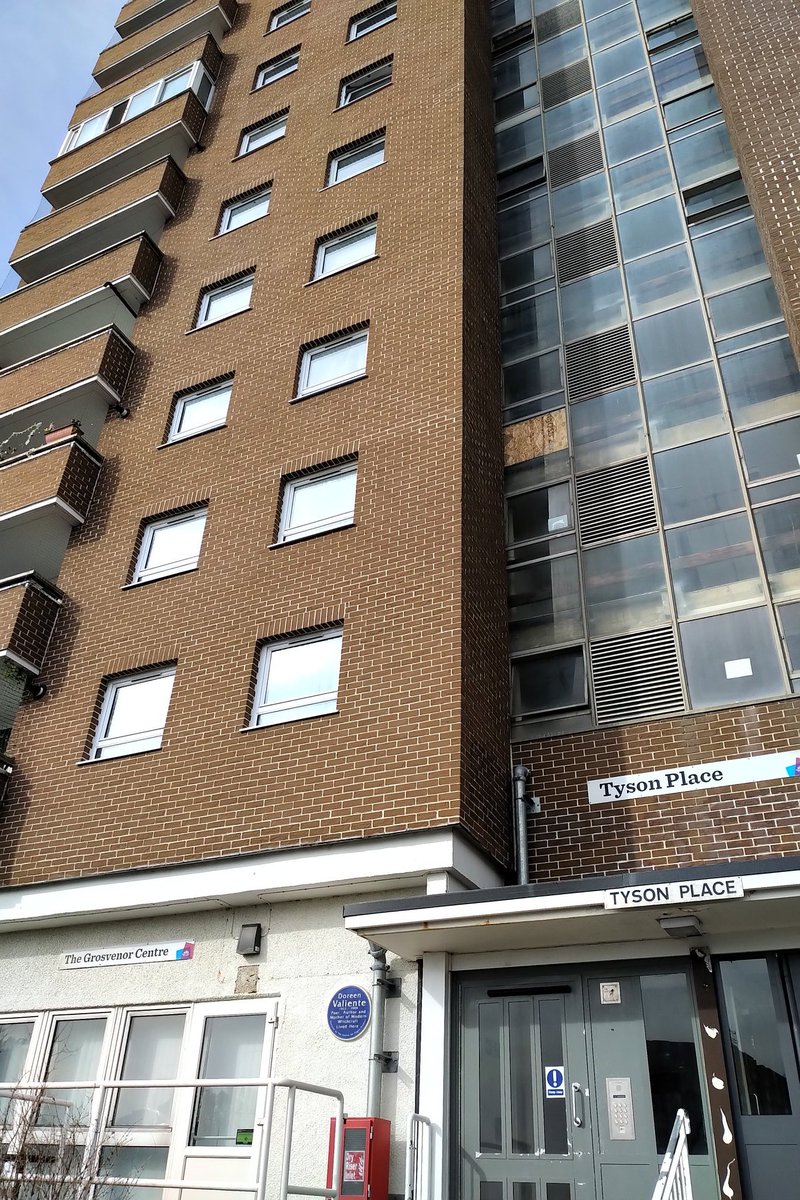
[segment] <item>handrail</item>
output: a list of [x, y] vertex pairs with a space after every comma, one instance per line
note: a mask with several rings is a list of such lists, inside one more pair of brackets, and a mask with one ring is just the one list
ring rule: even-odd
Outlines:
[[297, 1091], [328, 1097], [336, 1101], [334, 1140], [333, 1183], [340, 1178], [344, 1117], [344, 1098], [341, 1091], [284, 1077], [251, 1077], [253, 1078], [167, 1079], [133, 1080], [113, 1078], [99, 1080], [0, 1082], [0, 1097], [23, 1102], [39, 1099], [46, 1103], [63, 1104], [67, 1102], [52, 1099], [51, 1092], [76, 1089], [96, 1091], [93, 1107], [96, 1115], [93, 1137], [87, 1133], [84, 1161], [94, 1165], [98, 1162], [106, 1128], [102, 1118], [107, 1092], [131, 1089], [159, 1089], [241, 1087], [266, 1088], [263, 1115], [254, 1122], [264, 1130], [258, 1150], [255, 1179], [248, 1183], [224, 1183], [214, 1180], [151, 1178], [130, 1179], [98, 1176], [96, 1170], [89, 1178], [71, 1175], [36, 1174], [24, 1171], [3, 1177], [20, 1182], [51, 1182], [134, 1187], [158, 1187], [175, 1191], [200, 1190], [253, 1194], [256, 1200], [265, 1200], [276, 1092], [280, 1088], [288, 1091], [284, 1131], [280, 1187], [275, 1200], [288, 1200], [288, 1196], [306, 1196], [337, 1200], [338, 1187], [314, 1188], [292, 1183], [289, 1178], [291, 1162], [295, 1099]]
[[418, 1113], [410, 1113], [408, 1119], [407, 1126], [404, 1200], [428, 1200], [431, 1192], [431, 1170], [432, 1166], [431, 1145], [432, 1128], [430, 1119]]
[[651, 1200], [693, 1200], [693, 1196], [688, 1155], [688, 1136], [691, 1130], [690, 1121], [684, 1109], [678, 1109], [667, 1148], [663, 1159], [654, 1191]]

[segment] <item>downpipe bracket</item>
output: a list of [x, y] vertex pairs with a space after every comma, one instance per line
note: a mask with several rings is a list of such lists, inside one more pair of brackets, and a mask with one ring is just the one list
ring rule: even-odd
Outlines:
[[381, 1074], [397, 1074], [399, 1067], [399, 1051], [383, 1051], [385, 1052], [376, 1053], [371, 1056], [370, 1061], [381, 1064]]

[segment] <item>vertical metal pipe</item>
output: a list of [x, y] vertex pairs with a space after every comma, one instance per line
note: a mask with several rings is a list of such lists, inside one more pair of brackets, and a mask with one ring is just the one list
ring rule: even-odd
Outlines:
[[385, 981], [387, 976], [386, 951], [370, 941], [368, 950], [372, 958], [371, 970], [373, 974], [371, 991], [372, 1007], [370, 1034], [370, 1052], [366, 1117], [380, 1117], [382, 1085], [386, 990]]
[[517, 883], [525, 885], [529, 883], [528, 834], [528, 808], [526, 795], [530, 771], [525, 765], [518, 764], [513, 767], [513, 779], [517, 860]]

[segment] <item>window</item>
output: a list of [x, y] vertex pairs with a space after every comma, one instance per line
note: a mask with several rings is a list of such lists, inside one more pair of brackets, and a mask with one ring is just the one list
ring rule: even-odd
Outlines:
[[299, 398], [362, 376], [366, 373], [368, 329], [340, 337], [303, 351], [301, 356], [298, 393]]
[[670, 524], [743, 508], [744, 503], [733, 443], [728, 434], [662, 452], [655, 456], [656, 479], [665, 523]]
[[268, 643], [261, 650], [254, 707], [251, 723], [252, 727], [276, 724], [336, 711], [342, 640], [342, 629], [332, 629], [325, 632]]
[[[185, 1014], [180, 1012], [132, 1014], [128, 1027], [125, 1052], [120, 1078], [137, 1080], [156, 1079], [169, 1079], [178, 1075], [179, 1058], [185, 1023]], [[118, 1093], [111, 1120], [112, 1125], [118, 1127], [166, 1127], [170, 1126], [174, 1090], [165, 1088], [121, 1089]]]
[[178, 397], [171, 420], [167, 441], [170, 442], [193, 436], [208, 430], [220, 427], [225, 421], [232, 392], [232, 382], [228, 381], [221, 384], [192, 391]]
[[283, 491], [278, 542], [285, 543], [353, 523], [357, 470], [355, 462], [341, 466], [325, 470], [319, 470], [285, 482]]
[[800, 594], [800, 500], [790, 500], [783, 503], [758, 508], [755, 513], [756, 524], [763, 553], [765, 566], [774, 598], [780, 600], [795, 598]]
[[131, 120], [159, 104], [163, 103], [184, 91], [192, 90], [205, 108], [209, 106], [213, 89], [213, 80], [201, 62], [197, 62], [156, 82], [69, 130], [59, 153], [64, 154], [92, 140], [112, 128]]
[[160, 748], [175, 675], [176, 666], [172, 665], [152, 672], [139, 672], [114, 679], [107, 684], [90, 756], [94, 760], [111, 758]]
[[199, 328], [216, 322], [246, 310], [250, 306], [254, 278], [252, 274], [233, 282], [208, 289], [203, 293], [195, 327]]
[[313, 278], [317, 279], [335, 273], [376, 256], [377, 221], [374, 220], [355, 229], [321, 240], [318, 244], [315, 258]]
[[218, 233], [223, 234], [236, 229], [259, 219], [268, 214], [271, 194], [271, 186], [266, 186], [258, 190], [227, 202], [222, 209], [219, 226]]
[[132, 583], [141, 583], [195, 569], [197, 565], [203, 537], [207, 513], [204, 508], [183, 514], [154, 521], [145, 525]]
[[354, 16], [350, 21], [348, 33], [348, 41], [355, 40], [395, 20], [397, 15], [397, 5], [396, 0], [385, 0], [385, 2], [376, 5]]
[[299, 67], [300, 51], [300, 45], [265, 63], [258, 69], [254, 85], [254, 90], [260, 89], [296, 71]]
[[306, 15], [311, 10], [311, 0], [293, 0], [295, 1], [273, 11], [271, 15], [268, 27], [268, 32], [276, 30]]
[[283, 138], [287, 130], [288, 109], [287, 111], [269, 118], [243, 131], [238, 150], [238, 156], [243, 156]]
[[512, 714], [515, 719], [568, 708], [583, 707], [587, 704], [586, 672], [583, 651], [579, 648], [568, 648], [529, 658], [524, 658], [512, 663]]
[[585, 594], [590, 633], [594, 637], [623, 635], [635, 629], [652, 628], [667, 623], [670, 618], [665, 575], [660, 544], [657, 536], [651, 535], [613, 543], [586, 551], [584, 555]]
[[339, 99], [339, 107], [345, 107], [391, 84], [393, 64], [392, 57], [355, 73], [341, 81]]
[[764, 608], [754, 608], [685, 622], [681, 626], [681, 637], [691, 703], [695, 707], [709, 707], [751, 701], [785, 693], [783, 671], [768, 610]]
[[355, 146], [347, 147], [331, 155], [328, 168], [327, 183], [328, 187], [364, 172], [383, 163], [385, 156], [385, 136], [383, 132]]

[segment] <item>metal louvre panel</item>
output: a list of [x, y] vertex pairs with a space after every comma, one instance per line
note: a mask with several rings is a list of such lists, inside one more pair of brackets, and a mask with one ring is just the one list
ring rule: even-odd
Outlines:
[[568, 1], [536, 17], [535, 22], [536, 33], [539, 40], [544, 40], [576, 26], [581, 22], [581, 8], [579, 0], [566, 0]]
[[582, 547], [586, 547], [611, 539], [657, 529], [657, 519], [653, 488], [647, 459], [641, 459], [601, 470], [576, 479], [576, 493], [578, 512], [578, 523]]
[[589, 651], [597, 722], [599, 726], [679, 714], [686, 710], [674, 634], [670, 627], [658, 630], [632, 634], [605, 642], [593, 644]]
[[603, 169], [604, 164], [599, 133], [593, 132], [584, 137], [557, 148], [548, 153], [548, 174], [551, 187], [556, 187], [572, 182], [577, 179]]
[[542, 108], [549, 108], [590, 91], [592, 87], [591, 75], [588, 57], [541, 78], [540, 83]]
[[556, 255], [559, 280], [565, 282], [618, 263], [618, 255], [612, 219], [609, 219], [580, 230], [556, 241]]
[[597, 334], [565, 346], [565, 360], [569, 400], [575, 401], [618, 388], [637, 381], [630, 334], [627, 325], [616, 329]]

